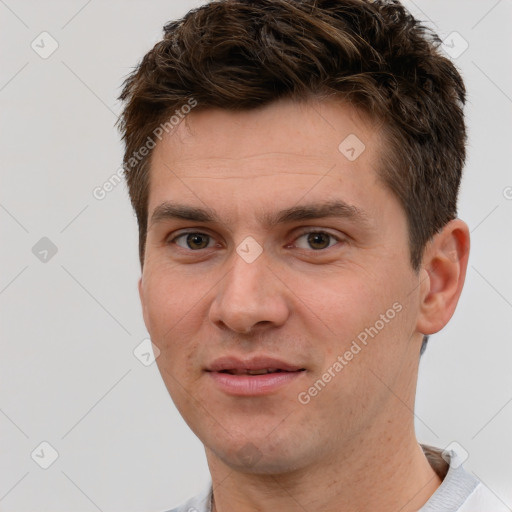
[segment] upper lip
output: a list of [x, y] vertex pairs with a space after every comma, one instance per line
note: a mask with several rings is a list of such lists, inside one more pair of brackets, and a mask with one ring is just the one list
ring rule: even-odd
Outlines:
[[217, 372], [225, 370], [248, 370], [277, 369], [285, 371], [293, 371], [304, 370], [304, 367], [284, 362], [275, 358], [264, 356], [251, 357], [250, 359], [243, 359], [227, 356], [229, 357], [221, 357], [213, 361], [206, 369], [206, 371], [210, 371]]

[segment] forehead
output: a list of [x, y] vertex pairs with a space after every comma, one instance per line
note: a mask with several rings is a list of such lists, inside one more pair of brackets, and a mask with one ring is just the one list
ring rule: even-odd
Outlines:
[[285, 98], [252, 110], [230, 110], [198, 107], [190, 112], [175, 129], [165, 134], [153, 152], [157, 155], [166, 150], [167, 156], [183, 162], [192, 159], [247, 159], [251, 157], [263, 158], [268, 154], [301, 156], [304, 161], [324, 161], [331, 157], [333, 163], [342, 155], [357, 166], [358, 155], [363, 156], [362, 160], [366, 162], [376, 156], [380, 140], [378, 125], [368, 119], [366, 115], [349, 104], [334, 100], [322, 101], [312, 99], [300, 102]]
[[235, 111], [216, 109], [193, 109], [175, 130], [165, 135], [153, 150], [150, 175], [149, 215], [164, 202], [183, 202], [184, 197], [193, 206], [209, 207], [213, 202], [227, 210], [230, 205], [238, 211], [249, 205], [272, 216], [272, 206], [279, 202], [280, 210], [310, 200], [316, 204], [341, 199], [351, 205], [372, 188], [384, 186], [377, 181], [377, 170], [380, 164], [381, 138], [378, 127], [350, 105], [332, 101], [318, 101], [298, 102], [286, 99], [253, 110]]

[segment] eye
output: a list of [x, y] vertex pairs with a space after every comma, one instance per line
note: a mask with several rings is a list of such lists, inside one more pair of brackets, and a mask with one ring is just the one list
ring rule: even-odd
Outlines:
[[[204, 233], [196, 232], [190, 232], [186, 233], [183, 233], [172, 239], [169, 243], [175, 243], [180, 247], [184, 249], [194, 250], [199, 250], [211, 247], [213, 246], [208, 244], [214, 241], [210, 235]], [[179, 239], [182, 242], [178, 242]]]
[[295, 240], [297, 241], [305, 238], [305, 244], [302, 244], [302, 246], [296, 242], [296, 246], [302, 249], [312, 249], [316, 251], [326, 249], [331, 247], [341, 240], [333, 235], [324, 231], [311, 231], [303, 233]]
[[[318, 230], [304, 232], [295, 239], [294, 246], [300, 249], [319, 251], [327, 249], [342, 241], [339, 237], [327, 232]], [[215, 246], [215, 239], [209, 234], [198, 232], [187, 232], [179, 234], [168, 242], [173, 243], [183, 249], [196, 252], [203, 249], [211, 248]]]

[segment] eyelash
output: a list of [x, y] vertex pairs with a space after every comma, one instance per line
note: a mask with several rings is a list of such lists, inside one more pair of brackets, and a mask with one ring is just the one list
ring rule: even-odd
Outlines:
[[[323, 230], [315, 229], [305, 231], [299, 234], [294, 240], [295, 241], [304, 236], [312, 234], [323, 234], [335, 240], [339, 243], [344, 241], [342, 238], [338, 237], [331, 233]], [[200, 232], [196, 231], [188, 231], [179, 234], [167, 243], [177, 245], [176, 240], [187, 236], [192, 234], [195, 235], [202, 235], [213, 239], [213, 237], [207, 233]], [[336, 244], [327, 247], [323, 249], [300, 249], [303, 250], [307, 250], [318, 253], [323, 252], [335, 246]], [[179, 249], [189, 252], [199, 252], [209, 248], [207, 247], [203, 249], [194, 250], [188, 248], [186, 249], [178, 245]]]

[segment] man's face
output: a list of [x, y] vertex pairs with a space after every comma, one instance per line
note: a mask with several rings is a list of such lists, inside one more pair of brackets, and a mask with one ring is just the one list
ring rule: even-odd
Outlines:
[[[388, 428], [397, 431], [410, 426], [421, 334], [417, 332], [419, 280], [410, 265], [406, 217], [395, 196], [376, 178], [382, 137], [350, 107], [328, 102], [299, 104], [286, 99], [254, 111], [231, 112], [219, 110], [192, 111], [178, 129], [156, 145], [152, 159], [149, 204], [149, 225], [140, 291], [146, 326], [160, 353], [157, 362], [164, 381], [180, 413], [211, 454], [229, 466], [260, 472], [289, 471], [379, 444]], [[204, 210], [214, 218], [175, 215], [169, 206]], [[282, 370], [272, 374], [248, 375], [263, 372], [266, 368]], [[330, 213], [318, 210], [339, 203]]]

